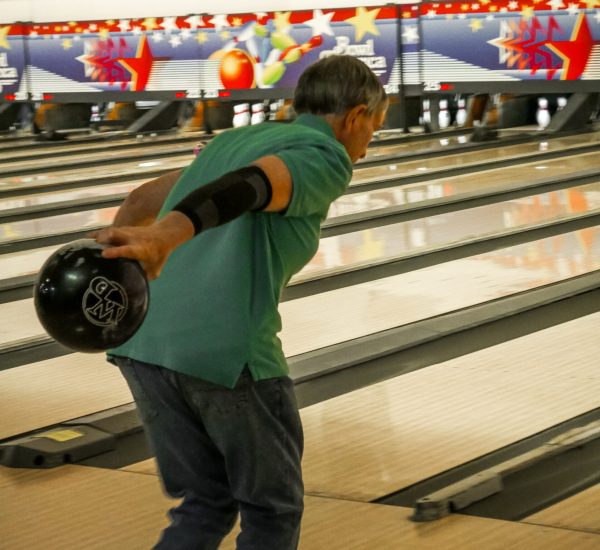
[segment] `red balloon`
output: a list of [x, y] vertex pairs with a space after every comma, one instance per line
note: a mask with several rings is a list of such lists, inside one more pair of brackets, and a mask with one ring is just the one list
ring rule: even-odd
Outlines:
[[233, 49], [225, 54], [221, 59], [220, 70], [220, 79], [225, 89], [243, 89], [253, 87], [254, 83], [254, 63], [249, 54], [241, 50]]

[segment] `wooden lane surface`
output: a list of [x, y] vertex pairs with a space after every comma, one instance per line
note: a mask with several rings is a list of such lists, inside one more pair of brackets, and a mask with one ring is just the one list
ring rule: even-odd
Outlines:
[[106, 361], [104, 354], [87, 355], [83, 354], [72, 354], [0, 372], [0, 439], [6, 438], [129, 403], [133, 401], [129, 388], [116, 367]]
[[[301, 414], [305, 431], [304, 479], [307, 494], [368, 502], [394, 492], [537, 433], [600, 406], [600, 373], [596, 370], [600, 344], [596, 336], [600, 313], [589, 316], [411, 373], [302, 409]], [[57, 422], [129, 402], [131, 398], [118, 372], [101, 361], [101, 357], [93, 356], [62, 378], [63, 389], [57, 360], [36, 364], [38, 371], [32, 374], [32, 366], [3, 373], [13, 375], [12, 382], [3, 378], [1, 387], [12, 400], [2, 403], [3, 428], [10, 420], [9, 410], [18, 416], [12, 423], [22, 429], [29, 413], [31, 429], [40, 426], [40, 417], [51, 412]], [[136, 472], [153, 473], [152, 461], [137, 466]], [[103, 367], [107, 378], [99, 380]], [[91, 402], [98, 395], [99, 405]]]
[[[0, 468], [0, 487], [6, 507], [0, 517], [3, 550], [63, 550], [69, 548], [146, 550], [154, 544], [167, 523], [166, 511], [176, 503], [165, 498], [155, 477], [123, 472], [73, 466], [66, 466], [52, 470], [19, 471]], [[592, 550], [598, 547], [600, 536], [587, 533], [464, 516], [454, 515], [433, 523], [415, 524], [409, 520], [410, 509], [307, 496], [299, 550], [437, 550], [441, 548], [452, 550], [546, 550], [550, 548], [554, 550]], [[221, 546], [223, 550], [234, 549], [237, 525]]]
[[[590, 231], [583, 230], [445, 263], [385, 278], [284, 302], [279, 307], [283, 322], [282, 340], [288, 357], [445, 313], [587, 273], [600, 267], [600, 227]], [[35, 314], [32, 298], [0, 304], [0, 346], [43, 335], [43, 330]]]
[[[44, 186], [51, 189], [53, 185], [97, 177], [123, 177], [128, 175], [132, 178], [141, 177], [151, 167], [172, 170], [187, 166], [194, 158], [190, 148], [190, 157], [168, 157], [131, 162], [125, 162], [110, 166], [86, 167], [82, 169], [50, 170], [42, 174], [27, 174], [25, 167], [21, 176], [2, 176], [0, 170], [0, 190], [22, 190], [26, 194], [28, 186]], [[433, 173], [454, 166], [463, 166], [468, 163], [473, 164], [492, 159], [516, 159], [526, 151], [531, 154], [540, 148], [540, 144], [524, 144], [516, 146], [502, 147], [480, 151], [463, 152], [435, 158], [410, 161], [400, 159], [396, 162], [390, 162], [386, 165], [368, 168], [355, 167], [352, 186], [371, 182], [375, 179], [386, 179], [421, 174], [428, 172]], [[585, 145], [592, 138], [587, 135], [548, 141], [542, 149], [555, 148], [559, 150], [570, 149], [577, 145]], [[548, 160], [542, 163], [551, 167], [549, 170], [558, 174], [562, 158], [557, 161]], [[522, 183], [524, 176], [518, 168], [505, 179], [512, 180], [517, 176]], [[571, 167], [570, 171], [583, 169], [576, 167]], [[146, 149], [141, 149], [140, 154], [146, 154]], [[539, 165], [539, 161], [528, 164]], [[595, 152], [588, 155], [598, 156]], [[523, 149], [528, 147], [532, 150]]]
[[525, 523], [594, 533], [600, 535], [600, 485], [596, 485], [550, 507], [526, 518], [522, 520]]
[[[55, 161], [57, 164], [72, 165], [78, 161], [87, 163], [92, 161], [105, 162], [118, 161], [118, 159], [124, 157], [137, 156], [141, 159], [154, 154], [163, 154], [166, 148], [172, 156], [190, 155], [193, 159], [193, 151], [194, 147], [193, 143], [187, 142], [186, 143], [164, 144], [165, 143], [150, 144], [142, 148], [139, 147], [131, 149], [119, 149], [96, 152], [88, 150], [73, 154], [56, 157]], [[0, 164], [0, 174], [19, 170], [25, 174], [28, 170], [43, 168], [47, 170], [49, 163], [52, 163], [52, 157], [32, 160], [27, 160], [27, 156], [25, 153], [22, 160], [17, 160]]]
[[[488, 205], [432, 216], [350, 234], [322, 239], [317, 256], [303, 271], [310, 271], [320, 268], [318, 258], [331, 252], [332, 257], [344, 258], [343, 264], [376, 260], [432, 246], [437, 246], [497, 233], [502, 230], [519, 228], [534, 223], [549, 222], [592, 211], [600, 206], [597, 200], [600, 189], [600, 182], [504, 201]], [[116, 213], [116, 206], [67, 214], [0, 224], [0, 243], [44, 234], [51, 235], [109, 224]], [[341, 215], [361, 213], [376, 215], [378, 210], [410, 203], [416, 204], [435, 197], [452, 196], [451, 192], [446, 194], [443, 187], [429, 184], [421, 189], [411, 189], [395, 188], [340, 197], [331, 207], [328, 218], [332, 222]], [[29, 254], [41, 258], [35, 249], [0, 256], [0, 279], [36, 272], [42, 263], [34, 261], [26, 271], [18, 272], [15, 267], [21, 264], [15, 258], [25, 259]], [[122, 190], [132, 188], [138, 184], [123, 184], [119, 186], [107, 186]], [[69, 192], [59, 192], [63, 198]]]
[[600, 406], [600, 372], [598, 368], [600, 314], [594, 314], [355, 391], [303, 409], [302, 416], [306, 436], [304, 462], [305, 491], [309, 494], [365, 501], [370, 501], [394, 492], [537, 433]]

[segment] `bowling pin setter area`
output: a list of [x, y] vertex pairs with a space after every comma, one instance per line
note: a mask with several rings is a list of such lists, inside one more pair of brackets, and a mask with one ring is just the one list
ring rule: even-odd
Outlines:
[[[585, 101], [576, 94], [548, 93], [528, 97], [526, 114], [520, 98], [462, 92], [410, 95], [404, 98], [413, 115], [408, 134], [391, 122], [398, 113], [394, 95], [387, 125], [375, 135], [365, 158], [356, 163], [349, 189], [331, 205], [314, 258], [284, 288], [280, 309], [283, 326], [280, 335], [297, 396], [304, 428], [305, 510], [300, 550], [493, 550], [600, 549], [600, 376], [598, 372], [600, 311], [600, 135], [593, 121], [573, 130], [561, 127]], [[197, 129], [131, 134], [111, 128], [110, 140], [87, 134], [53, 142], [30, 135], [0, 137], [0, 495], [0, 549], [148, 549], [155, 543], [175, 502], [166, 497], [129, 388], [118, 369], [107, 361], [102, 350], [117, 344], [142, 322], [149, 297], [147, 283], [136, 263], [103, 264], [100, 247], [90, 243], [89, 232], [109, 225], [125, 196], [148, 179], [186, 167], [214, 136]], [[203, 98], [212, 131], [255, 124], [290, 123], [290, 102], [269, 89], [268, 100], [253, 94], [215, 106]], [[314, 46], [288, 44], [266, 76], [283, 78], [296, 58]], [[239, 521], [220, 548], [235, 549]], [[102, 106], [92, 112], [95, 124], [103, 123]], [[259, 57], [263, 54], [256, 36], [248, 34]], [[326, 10], [313, 24], [325, 30]], [[520, 124], [504, 124], [518, 115]]]

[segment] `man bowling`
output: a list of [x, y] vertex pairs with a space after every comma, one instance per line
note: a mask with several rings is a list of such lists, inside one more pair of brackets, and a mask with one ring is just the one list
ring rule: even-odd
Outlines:
[[150, 307], [139, 331], [126, 343], [109, 351], [109, 360], [119, 366], [133, 394], [155, 456], [165, 492], [183, 501], [170, 512], [171, 523], [163, 532], [155, 549], [216, 549], [240, 515], [241, 531], [237, 539], [238, 549], [291, 550], [298, 546], [303, 505], [301, 463], [303, 436], [297, 404], [278, 333], [282, 326], [277, 306], [283, 287], [318, 251], [320, 227], [332, 202], [346, 191], [352, 175], [352, 164], [364, 156], [373, 134], [383, 123], [387, 106], [386, 93], [377, 78], [363, 62], [349, 56], [329, 56], [313, 64], [302, 74], [295, 92], [294, 108], [299, 117], [291, 124], [269, 123], [228, 130], [214, 138], [185, 171], [167, 174], [134, 190], [122, 205], [111, 227], [93, 234], [99, 243], [112, 245], [102, 253], [107, 258], [125, 257], [140, 261], [150, 279]]

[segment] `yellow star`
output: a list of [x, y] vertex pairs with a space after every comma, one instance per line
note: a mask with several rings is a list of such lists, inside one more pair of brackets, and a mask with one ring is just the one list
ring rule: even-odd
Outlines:
[[105, 39], [109, 38], [110, 34], [108, 29], [106, 28], [101, 28], [98, 33], [100, 38]]
[[62, 46], [64, 50], [67, 50], [73, 47], [73, 43], [71, 39], [63, 39], [62, 42]]
[[223, 31], [220, 34], [220, 38], [221, 36], [222, 40], [227, 40], [229, 37], [230, 39], [231, 33], [228, 31]]
[[110, 19], [106, 21], [106, 24], [110, 26], [111, 26], [115, 24], [115, 21], [111, 19]]
[[0, 28], [0, 48], [6, 49], [10, 50], [11, 48], [8, 42], [7, 36], [9, 31], [10, 31], [11, 26], [9, 25], [4, 27]]
[[483, 5], [487, 5], [492, 1], [490, 0], [479, 0], [479, 3]]
[[148, 17], [150, 18], [147, 18], [143, 21], [142, 26], [146, 27], [147, 32], [148, 31], [160, 28], [156, 22], [156, 18], [152, 17]]
[[357, 7], [355, 16], [344, 21], [351, 23], [355, 28], [355, 37], [356, 41], [360, 41], [366, 33], [370, 33], [376, 36], [381, 35], [374, 22], [381, 8], [377, 8], [370, 11], [363, 7]]
[[587, 9], [593, 9], [597, 7], [600, 3], [598, 0], [580, 0], [585, 4], [586, 4]]
[[498, 8], [498, 7], [494, 5], [490, 7], [490, 12], [497, 12]]
[[54, 28], [55, 32], [60, 32], [62, 31], [62, 27], [60, 26], [55, 26]]
[[532, 18], [533, 16], [534, 18], [534, 9], [532, 6], [524, 5], [523, 4], [521, 14], [523, 18], [523, 19], [527, 20]]
[[469, 25], [472, 30], [472, 32], [476, 32], [482, 28], [483, 26], [481, 20], [477, 19], [473, 19], [471, 23]]
[[461, 4], [461, 11], [468, 11], [470, 7], [469, 4]]
[[241, 26], [243, 22], [241, 18], [237, 17], [234, 17], [232, 20], [232, 26], [235, 27], [239, 27]]
[[69, 26], [72, 27], [74, 27], [78, 25], [78, 23], [73, 21], [71, 21], [70, 23], [69, 21]]
[[274, 24], [278, 32], [285, 32], [290, 25], [289, 19], [292, 12], [276, 12], [274, 18]]
[[204, 44], [208, 39], [207, 34], [204, 32], [200, 32], [196, 35], [196, 39], [199, 44]]

